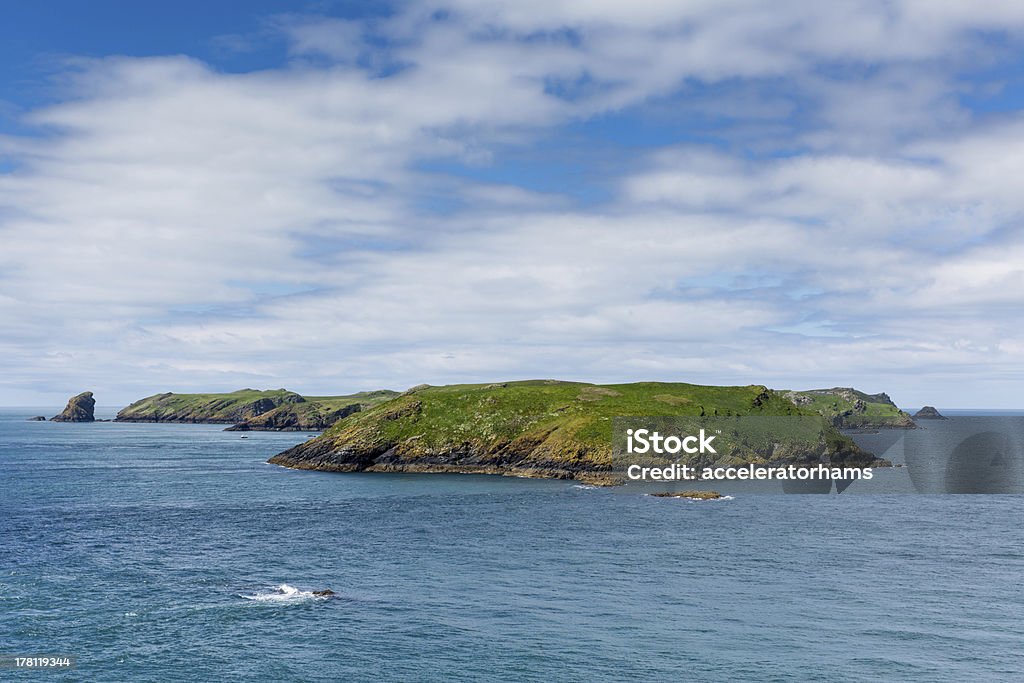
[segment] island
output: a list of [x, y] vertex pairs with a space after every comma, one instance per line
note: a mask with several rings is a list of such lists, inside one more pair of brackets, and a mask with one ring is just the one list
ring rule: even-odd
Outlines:
[[326, 429], [342, 418], [398, 396], [398, 392], [387, 390], [370, 391], [341, 396], [304, 396], [282, 388], [274, 390], [244, 389], [229, 393], [161, 393], [138, 400], [120, 411], [114, 420], [118, 422], [161, 422], [229, 424], [229, 430], [240, 431], [258, 430], [277, 431], [318, 431]]
[[[826, 431], [818, 452], [811, 455], [857, 467], [889, 465], [860, 449], [833, 424], [834, 416], [821, 414], [817, 405], [801, 406], [786, 394], [759, 385], [727, 387], [655, 382], [603, 385], [553, 380], [534, 380], [500, 383], [439, 386], [420, 385], [378, 405], [348, 416], [317, 437], [274, 456], [268, 462], [291, 468], [345, 472], [441, 472], [572, 479], [600, 485], [622, 483], [612, 470], [612, 419], [621, 416], [667, 416], [722, 417], [755, 415], [812, 417]], [[806, 451], [769, 448], [768, 454], [750, 448], [723, 454], [702, 464], [776, 461], [809, 464]]]
[[96, 403], [92, 392], [86, 391], [71, 398], [68, 402], [64, 410], [59, 414], [50, 419], [54, 422], [77, 422], [82, 423], [95, 421], [94, 413], [95, 403]]
[[939, 413], [937, 409], [931, 406], [925, 406], [913, 415], [913, 420], [947, 420], [948, 418]]

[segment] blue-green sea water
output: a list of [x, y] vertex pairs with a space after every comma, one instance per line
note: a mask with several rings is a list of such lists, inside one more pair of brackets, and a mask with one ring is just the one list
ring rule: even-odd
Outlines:
[[[340, 474], [293, 471], [265, 464], [267, 457], [307, 437], [302, 433], [230, 433], [212, 425], [72, 424], [26, 422], [33, 410], [0, 411], [0, 653], [75, 655], [77, 667], [66, 672], [0, 672], [0, 680], [160, 681], [340, 681], [905, 680], [1024, 680], [1024, 516], [1019, 495], [743, 495], [720, 501], [696, 502], [582, 487], [567, 482], [479, 476]], [[328, 587], [339, 595], [319, 600], [309, 592]]]

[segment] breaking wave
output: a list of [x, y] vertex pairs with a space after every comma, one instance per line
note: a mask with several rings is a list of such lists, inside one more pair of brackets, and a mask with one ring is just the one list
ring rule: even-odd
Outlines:
[[257, 592], [251, 595], [239, 595], [244, 599], [257, 602], [280, 603], [298, 603], [312, 600], [325, 599], [323, 596], [317, 596], [311, 591], [302, 591], [294, 587], [287, 584], [282, 584], [268, 592]]

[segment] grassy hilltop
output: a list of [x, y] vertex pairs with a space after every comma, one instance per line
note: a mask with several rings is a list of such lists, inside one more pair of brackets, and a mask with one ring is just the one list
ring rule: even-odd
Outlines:
[[[607, 477], [611, 468], [611, 419], [620, 416], [676, 416], [817, 415], [765, 386], [720, 387], [675, 383], [642, 383], [603, 385], [549, 380], [536, 380], [506, 383], [416, 387], [394, 399], [341, 420], [321, 436], [271, 458], [271, 463], [297, 468], [342, 471], [470, 472], [597, 480]], [[857, 448], [828, 425], [833, 442], [858, 454]], [[873, 457], [860, 453], [867, 465]]]
[[845, 429], [900, 428], [914, 429], [915, 425], [910, 415], [899, 409], [886, 393], [869, 394], [850, 388], [838, 388], [801, 391], [787, 391], [782, 394], [797, 405], [819, 414], [831, 420], [834, 426]]
[[231, 430], [320, 430], [326, 428], [341, 418], [397, 396], [397, 392], [385, 390], [330, 397], [306, 397], [285, 389], [265, 390], [242, 389], [231, 393], [159, 394], [136, 401], [118, 413], [116, 420], [123, 422], [175, 422], [232, 424]]

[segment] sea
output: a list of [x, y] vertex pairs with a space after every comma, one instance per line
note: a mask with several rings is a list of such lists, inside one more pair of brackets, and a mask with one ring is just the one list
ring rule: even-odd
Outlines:
[[[840, 495], [796, 495], [736, 488], [720, 500], [655, 498], [634, 487], [596, 488], [574, 482], [473, 475], [343, 474], [290, 470], [265, 463], [268, 457], [311, 436], [307, 433], [227, 432], [214, 425], [29, 422], [29, 416], [59, 412], [54, 407], [0, 410], [0, 659], [0, 680], [121, 681], [1001, 681], [1024, 680], [1024, 499], [1019, 495], [916, 495], [906, 467], [880, 470], [870, 486], [861, 481]], [[13, 669], [13, 657], [68, 658], [68, 669]]]

